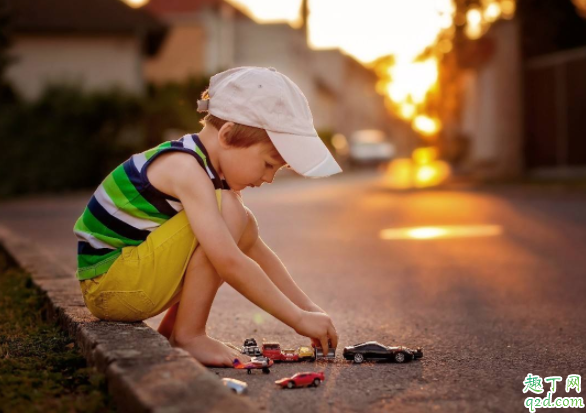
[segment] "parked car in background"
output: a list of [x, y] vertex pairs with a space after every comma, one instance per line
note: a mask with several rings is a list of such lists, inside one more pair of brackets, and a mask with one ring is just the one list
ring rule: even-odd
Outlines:
[[382, 130], [367, 129], [365, 130], [359, 130], [351, 134], [348, 143], [348, 160], [350, 164], [355, 166], [362, 165], [375, 165], [384, 162], [389, 162], [395, 156], [396, 150], [394, 145]]

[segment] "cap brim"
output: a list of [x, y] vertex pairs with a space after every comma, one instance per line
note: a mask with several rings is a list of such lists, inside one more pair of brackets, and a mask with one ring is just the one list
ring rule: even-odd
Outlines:
[[306, 177], [317, 178], [330, 176], [342, 172], [342, 170], [321, 139], [317, 136], [304, 136], [278, 132], [266, 131], [278, 152], [294, 171]]

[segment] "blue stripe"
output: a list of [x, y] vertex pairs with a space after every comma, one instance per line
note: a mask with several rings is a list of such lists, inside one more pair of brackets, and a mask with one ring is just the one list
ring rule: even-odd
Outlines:
[[116, 250], [114, 249], [102, 248], [98, 249], [94, 248], [88, 243], [83, 241], [79, 241], [78, 244], [78, 254], [83, 255], [96, 255], [100, 256], [108, 254]]
[[[214, 168], [209, 158], [207, 151], [205, 147], [199, 138], [197, 134], [191, 134], [192, 138], [197, 146], [203, 153], [208, 161], [207, 165], [211, 172], [214, 177], [212, 181], [214, 185], [215, 189], [230, 189], [227, 183], [220, 178], [219, 175]], [[205, 171], [205, 166], [203, 160], [200, 163]], [[197, 158], [201, 160], [201, 158], [198, 154]]]
[[138, 229], [113, 216], [102, 207], [93, 195], [88, 205], [89, 211], [105, 226], [116, 233], [126, 238], [134, 240], [144, 241], [150, 233], [149, 231]]
[[[205, 147], [199, 138], [200, 137], [196, 134], [191, 134], [191, 136], [195, 143], [197, 147], [199, 147], [202, 152], [207, 159], [209, 159], [209, 156], [207, 151]], [[214, 177], [218, 175], [214, 173]], [[213, 170], [213, 167], [211, 167], [209, 168]]]
[[150, 163], [160, 152], [158, 152], [144, 165], [142, 169], [145, 179], [141, 179], [141, 175], [131, 163], [125, 162], [123, 166], [126, 173], [129, 179], [140, 194], [162, 214], [172, 217], [178, 213], [174, 210], [159, 193], [151, 190], [153, 188], [147, 180], [146, 175], [147, 168]]
[[[146, 186], [141, 179], [140, 173], [137, 169], [132, 157], [123, 163], [123, 168], [130, 181], [131, 181], [137, 191], [140, 193], [146, 188]], [[143, 164], [143, 169], [146, 169], [146, 162], [144, 166]]]

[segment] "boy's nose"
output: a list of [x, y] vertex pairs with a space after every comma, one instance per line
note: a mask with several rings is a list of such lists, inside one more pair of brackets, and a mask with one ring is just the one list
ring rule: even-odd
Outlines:
[[272, 173], [267, 176], [263, 177], [263, 181], [270, 184], [273, 182], [275, 175], [275, 173]]

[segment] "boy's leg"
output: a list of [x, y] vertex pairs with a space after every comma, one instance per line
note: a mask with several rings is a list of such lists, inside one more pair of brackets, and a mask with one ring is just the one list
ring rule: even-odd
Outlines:
[[[234, 358], [247, 361], [248, 357], [218, 341], [207, 336], [205, 329], [208, 316], [217, 291], [223, 282], [207, 258], [202, 248], [196, 248], [186, 270], [182, 292], [170, 340], [173, 345], [183, 348], [205, 365], [212, 366], [231, 366]], [[243, 238], [250, 239], [258, 236], [255, 223], [249, 226], [251, 219], [235, 194], [229, 191], [223, 191], [222, 208], [222, 215], [237, 244]]]
[[162, 335], [168, 339], [170, 339], [175, 321], [178, 309], [178, 303], [176, 303], [166, 311], [165, 315], [162, 320], [158, 328], [158, 332]]

